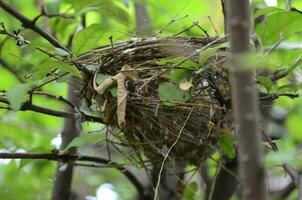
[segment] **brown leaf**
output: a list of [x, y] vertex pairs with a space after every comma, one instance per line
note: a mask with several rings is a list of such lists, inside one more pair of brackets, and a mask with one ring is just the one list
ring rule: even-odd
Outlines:
[[179, 84], [180, 89], [185, 90], [186, 90], [190, 89], [193, 85], [185, 79], [183, 79]]
[[116, 82], [113, 78], [109, 78], [107, 79], [100, 85], [95, 88], [94, 88], [97, 92], [97, 93], [101, 95], [104, 94], [105, 91], [109, 88], [116, 84]]
[[127, 91], [126, 89], [125, 82], [127, 77], [126, 75], [122, 73], [118, 73], [114, 78], [116, 80], [117, 84], [117, 112], [118, 124], [121, 129], [126, 123], [125, 117], [126, 115], [127, 95]]

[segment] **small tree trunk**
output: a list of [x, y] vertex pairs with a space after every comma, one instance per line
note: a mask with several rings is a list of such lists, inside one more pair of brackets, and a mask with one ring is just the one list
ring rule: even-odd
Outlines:
[[[71, 162], [69, 163], [68, 163], [66, 168], [59, 164], [57, 168], [54, 185], [52, 193], [52, 200], [66, 200], [70, 199], [71, 195], [71, 188], [73, 172], [73, 163]], [[66, 148], [71, 141], [80, 134], [80, 125], [77, 121], [75, 117], [71, 119], [65, 119], [64, 122], [64, 127], [62, 133], [62, 140], [61, 147], [59, 148], [63, 149]], [[69, 80], [70, 84], [68, 91], [68, 100], [76, 106], [79, 106], [80, 101], [79, 99], [76, 95], [74, 86], [78, 86], [80, 89], [80, 80], [74, 77], [73, 77]], [[71, 113], [73, 112], [72, 108], [69, 107], [71, 106], [66, 106], [66, 111]], [[69, 153], [75, 153], [76, 151], [75, 147], [69, 151], [71, 152]]]
[[145, 5], [137, 2], [136, 1], [135, 6], [136, 20], [136, 24], [137, 34], [140, 36], [151, 36], [152, 34], [152, 28], [146, 7]]
[[249, 0], [230, 0], [228, 7], [229, 20], [228, 24], [229, 28], [232, 58], [231, 80], [232, 88], [232, 102], [236, 123], [236, 131], [238, 143], [239, 169], [241, 181], [243, 189], [243, 198], [246, 200], [262, 200], [266, 199], [266, 191], [264, 171], [263, 167], [260, 162], [262, 150], [261, 151], [260, 136], [258, 126], [258, 115], [257, 94], [253, 70], [244, 69], [245, 66], [242, 66], [242, 62], [239, 62], [239, 57], [248, 52], [250, 48], [250, 26], [251, 28], [249, 9], [250, 11]]

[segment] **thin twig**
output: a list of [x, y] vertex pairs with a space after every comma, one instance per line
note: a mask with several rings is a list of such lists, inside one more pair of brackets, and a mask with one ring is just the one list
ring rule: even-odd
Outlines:
[[197, 23], [196, 25], [207, 37], [211, 37], [210, 36], [204, 28], [199, 25], [199, 23]]
[[41, 5], [41, 13], [32, 20], [33, 23], [36, 23], [39, 18], [44, 16], [45, 17], [50, 18], [59, 17], [67, 19], [75, 19], [75, 16], [67, 15], [63, 13], [53, 14], [49, 14], [43, 5], [42, 7]]
[[109, 166], [113, 168], [118, 169], [124, 176], [130, 180], [132, 184], [136, 187], [137, 191], [143, 196], [144, 187], [143, 186], [137, 179], [125, 166], [108, 160], [103, 158], [97, 157], [88, 156], [84, 156], [73, 154], [66, 153], [64, 154], [59, 154], [54, 151], [53, 153], [0, 153], [0, 159], [42, 159], [55, 161], [62, 162], [81, 161], [90, 162], [108, 165]]
[[217, 37], [219, 36], [219, 34], [215, 26], [214, 25], [214, 24], [210, 16], [207, 16], [207, 17], [209, 20], [215, 32]]
[[216, 183], [217, 177], [219, 173], [218, 173], [221, 166], [221, 160], [220, 160], [217, 165], [217, 166], [212, 182], [211, 187], [209, 192], [209, 196], [208, 199], [211, 200], [212, 200], [212, 198], [214, 191]]
[[277, 73], [272, 76], [271, 75], [271, 80], [274, 81], [281, 79], [285, 77], [290, 73], [297, 67], [302, 63], [302, 56], [299, 56], [292, 65], [292, 67], [291, 65], [288, 69], [284, 70], [281, 71]]
[[0, 7], [20, 21], [25, 28], [28, 28], [38, 33], [39, 34], [48, 41], [54, 46], [58, 48], [62, 49], [72, 55], [72, 52], [68, 49], [55, 38], [51, 35], [45, 31], [43, 30], [34, 23], [19, 12], [7, 4], [2, 1], [0, 1]]
[[189, 16], [190, 15], [186, 15], [182, 17], [177, 19], [173, 19], [170, 21], [162, 28], [156, 33], [160, 34], [161, 33], [166, 29], [172, 24], [185, 18]]
[[194, 21], [192, 25], [177, 33], [172, 36], [175, 37], [185, 32], [190, 30], [191, 28], [195, 27], [198, 23], [198, 21], [195, 22]]
[[55, 99], [64, 103], [67, 105], [69, 105], [73, 110], [75, 107], [76, 106], [62, 96], [57, 96], [50, 93], [49, 93], [42, 91], [35, 91], [34, 90], [33, 95], [41, 95], [51, 98]]
[[[298, 172], [295, 172], [297, 171], [286, 163], [282, 163], [282, 166], [285, 172], [287, 172], [292, 179], [295, 183], [298, 183]], [[265, 140], [271, 147], [274, 152], [278, 152], [278, 148], [276, 144], [270, 137], [262, 128], [260, 131], [262, 135], [262, 136]]]
[[[24, 102], [21, 106], [20, 110], [23, 111], [31, 111], [39, 113], [57, 117], [66, 118], [73, 118], [74, 116], [74, 114], [60, 111], [50, 109], [35, 105], [29, 102]], [[102, 119], [94, 116], [87, 115], [82, 112], [80, 112], [83, 116], [83, 121], [90, 121], [95, 122], [104, 123]], [[4, 103], [8, 105], [9, 105], [9, 102], [6, 98], [0, 97], [0, 102]], [[10, 106], [9, 108], [4, 108], [10, 110], [11, 110]]]
[[180, 137], [182, 132], [186, 125], [190, 117], [193, 110], [193, 108], [192, 108], [185, 121], [179, 132], [177, 137], [173, 144], [172, 144], [168, 150], [168, 151], [164, 157], [163, 162], [162, 160], [161, 166], [159, 171], [157, 183], [155, 189], [154, 200], [156, 200], [158, 195], [158, 191], [161, 179], [161, 176], [165, 162], [167, 159], [170, 153], [173, 148], [177, 143]]

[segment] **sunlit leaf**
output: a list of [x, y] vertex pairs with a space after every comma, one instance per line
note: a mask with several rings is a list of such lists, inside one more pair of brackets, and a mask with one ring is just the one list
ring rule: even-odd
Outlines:
[[183, 79], [190, 80], [191, 78], [191, 74], [189, 70], [185, 69], [173, 69], [175, 70], [171, 70], [170, 74], [169, 72], [169, 77], [175, 84], [179, 84]]
[[100, 4], [99, 3], [100, 8], [100, 12], [104, 15], [102, 16], [109, 16], [122, 23], [127, 25], [129, 22], [129, 15], [125, 10], [121, 8], [111, 1], [102, 0]]
[[170, 82], [164, 82], [159, 85], [159, 94], [160, 100], [168, 102], [166, 104], [167, 105], [171, 105], [169, 102], [169, 101], [178, 102], [184, 102], [188, 101], [191, 97], [189, 91], [187, 90], [181, 90], [178, 85], [176, 85]]
[[111, 77], [112, 76], [110, 76], [103, 74], [97, 74], [96, 76], [96, 80], [95, 80], [98, 85], [102, 84], [105, 80]]
[[268, 7], [266, 8], [257, 10], [255, 14], [254, 15], [255, 18], [260, 16], [263, 15], [271, 15], [282, 11], [286, 11], [285, 10], [280, 8], [274, 7]]
[[45, 63], [42, 66], [42, 68], [47, 68], [51, 70], [51, 69], [55, 69], [57, 68], [63, 70], [64, 72], [68, 72], [75, 76], [80, 78], [81, 77], [81, 73], [80, 72], [75, 66], [64, 63], [60, 61], [49, 61]]
[[219, 145], [220, 149], [223, 153], [226, 156], [231, 159], [233, 159], [235, 157], [236, 153], [235, 154], [234, 144], [232, 136], [228, 133], [223, 133], [219, 141]]
[[77, 56], [95, 47], [97, 47], [99, 41], [104, 33], [105, 30], [104, 29], [101, 24], [93, 24], [88, 27], [77, 32], [74, 37], [72, 43], [72, 50], [74, 55]]
[[184, 200], [194, 200], [197, 192], [199, 188], [198, 184], [195, 182], [190, 182], [192, 183], [187, 184], [184, 190], [183, 199]]
[[267, 16], [267, 17], [266, 21], [256, 26], [256, 31], [257, 35], [261, 38], [263, 44], [267, 45], [276, 43], [277, 42], [282, 38], [283, 39], [287, 39], [294, 35], [296, 33], [300, 31], [297, 27], [301, 27], [302, 25], [302, 14], [298, 13], [299, 12], [287, 11], [283, 11]]
[[63, 50], [64, 49], [59, 48], [55, 48], [56, 54], [60, 56], [67, 56], [70, 54], [68, 52]]
[[295, 93], [299, 91], [300, 90], [302, 90], [302, 84], [284, 84], [286, 85], [282, 85], [277, 88], [277, 91], [280, 93], [284, 92]]
[[7, 98], [10, 104], [10, 107], [15, 111], [19, 110], [21, 107], [22, 103], [28, 99], [28, 94], [27, 96], [28, 91], [34, 88], [36, 84], [34, 83], [25, 83], [27, 84], [22, 84], [15, 86], [9, 90], [8, 91], [6, 94], [7, 96]]
[[199, 54], [199, 63], [202, 67], [205, 64], [208, 59], [215, 55], [218, 50], [227, 46], [224, 44], [222, 44], [217, 46], [209, 48], [208, 48], [204, 50], [202, 50]]
[[289, 149], [285, 150], [280, 150], [277, 152], [270, 152], [270, 153], [266, 155], [264, 160], [267, 165], [282, 165], [284, 163], [289, 163], [294, 162], [299, 154], [295, 149]]
[[269, 92], [273, 86], [273, 83], [269, 77], [263, 76], [258, 76], [257, 79], [258, 82], [266, 88], [267, 92]]

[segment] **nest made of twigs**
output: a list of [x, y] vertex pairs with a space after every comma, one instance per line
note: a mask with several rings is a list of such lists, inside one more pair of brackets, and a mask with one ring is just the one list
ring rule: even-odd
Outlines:
[[[224, 66], [225, 60], [225, 48], [220, 48], [208, 55], [206, 59], [200, 58], [201, 52], [211, 49], [225, 42], [225, 38], [197, 37], [166, 37], [162, 38], [135, 39], [94, 49], [79, 57], [76, 62], [88, 69], [92, 74], [85, 77], [85, 86], [82, 93], [84, 102], [109, 125], [120, 129], [121, 131], [114, 134], [115, 138], [123, 144], [134, 149], [138, 154], [142, 153], [151, 160], [161, 160], [169, 151], [169, 157], [190, 164], [199, 164], [206, 159], [216, 146], [222, 129], [227, 129], [230, 123], [224, 119], [229, 109], [230, 90], [227, 70]], [[114, 95], [114, 81], [118, 82], [118, 74], [125, 78], [120, 84], [125, 86], [126, 93], [125, 102], [125, 111], [121, 114], [120, 106], [123, 102]], [[99, 87], [107, 81], [111, 84], [100, 92], [94, 87], [94, 81], [99, 83]], [[106, 76], [107, 80], [98, 82], [98, 76]], [[161, 90], [165, 86], [171, 87], [171, 91]], [[122, 87], [118, 86], [119, 91]]]

